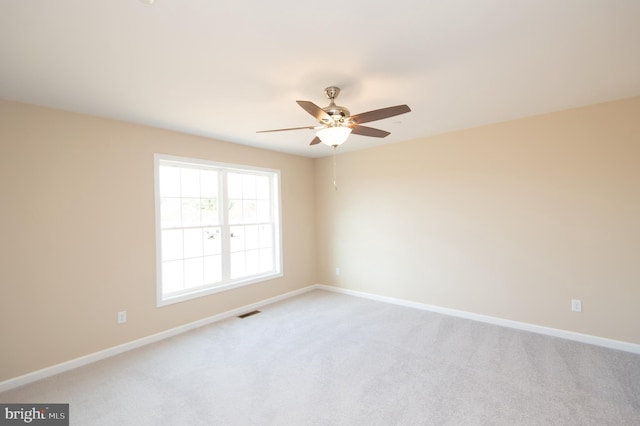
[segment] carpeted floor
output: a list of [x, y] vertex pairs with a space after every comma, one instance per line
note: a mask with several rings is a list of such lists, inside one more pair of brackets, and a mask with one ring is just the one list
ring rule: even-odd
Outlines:
[[96, 363], [0, 394], [0, 402], [70, 402], [71, 425], [405, 425], [640, 425], [640, 356], [632, 354], [404, 307], [318, 290], [261, 309], [261, 313], [243, 319], [233, 318]]

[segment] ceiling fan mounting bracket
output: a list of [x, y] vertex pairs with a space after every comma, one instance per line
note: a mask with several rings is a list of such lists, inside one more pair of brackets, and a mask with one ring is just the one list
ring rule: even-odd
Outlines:
[[331, 86], [326, 88], [324, 92], [327, 97], [332, 101], [338, 96], [340, 92], [340, 88], [335, 86]]

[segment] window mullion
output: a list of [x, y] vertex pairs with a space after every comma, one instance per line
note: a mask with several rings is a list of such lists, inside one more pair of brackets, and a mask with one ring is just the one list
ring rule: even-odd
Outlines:
[[228, 205], [229, 205], [228, 197], [227, 172], [221, 169], [220, 174], [219, 184], [220, 204], [221, 226], [222, 268], [222, 281], [227, 283], [230, 279], [230, 233]]

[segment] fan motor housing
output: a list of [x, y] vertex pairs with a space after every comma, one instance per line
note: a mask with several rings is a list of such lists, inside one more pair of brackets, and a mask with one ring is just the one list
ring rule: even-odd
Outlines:
[[330, 105], [326, 107], [322, 108], [322, 109], [334, 119], [343, 119], [350, 116], [350, 111], [346, 108], [341, 106], [335, 105], [332, 100]]

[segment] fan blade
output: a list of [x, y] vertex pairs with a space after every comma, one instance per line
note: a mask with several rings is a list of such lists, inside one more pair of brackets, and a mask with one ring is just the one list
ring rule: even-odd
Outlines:
[[352, 134], [354, 134], [372, 137], [383, 138], [389, 135], [391, 133], [386, 131], [374, 128], [363, 126], [357, 125], [348, 126], [352, 129]]
[[358, 124], [379, 120], [391, 117], [412, 111], [407, 105], [396, 105], [398, 106], [389, 107], [358, 114], [350, 117], [350, 120]]
[[316, 136], [311, 142], [310, 144], [311, 146], [314, 145], [319, 144], [321, 142], [320, 138]]
[[314, 129], [317, 127], [315, 126], [303, 126], [305, 127], [287, 128], [279, 129], [267, 130], [259, 131], [255, 132], [257, 133], [278, 132], [283, 131], [297, 130], [306, 129]]
[[313, 116], [319, 121], [326, 120], [331, 120], [331, 117], [323, 110], [319, 107], [313, 103], [309, 101], [296, 101], [303, 109]]

